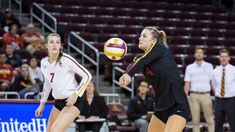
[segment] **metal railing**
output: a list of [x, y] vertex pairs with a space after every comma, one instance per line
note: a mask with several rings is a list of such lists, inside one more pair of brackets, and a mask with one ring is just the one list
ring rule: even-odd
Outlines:
[[42, 28], [42, 32], [44, 35], [45, 31], [45, 26], [49, 31], [53, 32], [57, 32], [57, 19], [44, 9], [38, 4], [37, 3], [33, 3], [31, 8], [30, 15], [30, 20], [32, 24], [34, 19], [35, 19], [41, 24]]
[[[105, 100], [107, 104], [112, 103], [121, 103], [121, 98], [118, 94], [108, 93], [101, 93], [98, 95], [105, 97]], [[29, 92], [24, 95], [24, 99], [29, 99], [36, 94], [33, 92]], [[42, 92], [41, 92], [38, 94], [36, 99], [39, 100], [40, 100], [42, 96]], [[17, 95], [17, 96], [19, 100], [19, 95], [16, 91], [14, 94], [10, 94], [8, 93], [7, 95]], [[2, 94], [6, 95], [4, 91], [3, 93], [2, 91]], [[7, 99], [7, 96], [4, 98]], [[1, 96], [1, 91], [0, 94]]]
[[[113, 75], [112, 83], [113, 93], [116, 93], [116, 85], [119, 85], [119, 81], [118, 79], [120, 78], [116, 78], [117, 74], [123, 74], [125, 71], [119, 67], [117, 66], [116, 65], [113, 69], [112, 75]], [[143, 76], [144, 75], [139, 73], [135, 74], [132, 78], [132, 81], [130, 85], [130, 87], [123, 87], [130, 92], [131, 92], [131, 96], [133, 99], [134, 95], [135, 81], [137, 78], [138, 77]]]
[[[35, 92], [28, 92], [24, 95], [24, 99], [29, 99], [33, 96], [35, 96]], [[37, 94], [36, 97], [37, 100], [40, 100], [42, 96], [42, 92], [41, 92]]]
[[[98, 50], [99, 49], [97, 49], [86, 41], [75, 32], [70, 32], [68, 36], [68, 53], [71, 53], [71, 49], [75, 50], [77, 53], [81, 55], [81, 62], [83, 66], [85, 62], [85, 59], [89, 61], [91, 63], [96, 66], [96, 83], [98, 90], [99, 88], [99, 70], [100, 58], [100, 54]], [[94, 60], [92, 57], [88, 56], [86, 52], [88, 51], [86, 50], [90, 50], [90, 51], [95, 53], [96, 56]], [[76, 47], [78, 46], [82, 46], [80, 48]]]
[[[116, 85], [119, 85], [119, 80], [118, 79], [120, 78], [116, 78], [116, 76], [119, 72], [119, 75], [121, 73], [122, 75], [125, 71], [122, 69], [116, 66], [113, 68], [112, 75], [113, 75], [112, 80], [112, 85], [113, 93], [116, 93]], [[134, 97], [134, 78], [132, 77], [131, 87], [123, 87], [130, 92], [131, 92], [131, 97]]]
[[0, 92], [0, 98], [4, 97], [2, 98], [7, 99], [9, 99], [7, 98], [11, 95], [12, 96], [16, 96], [14, 98], [20, 99], [20, 96], [18, 92]]
[[[19, 7], [19, 19], [22, 24], [22, 0], [14, 0], [15, 2]], [[9, 8], [11, 9], [12, 4], [12, 0], [9, 0]]]
[[[118, 94], [108, 93], [100, 93], [100, 96], [106, 97], [105, 98], [107, 104], [117, 102], [117, 103], [121, 103], [121, 98]], [[117, 101], [114, 100], [117, 99]]]

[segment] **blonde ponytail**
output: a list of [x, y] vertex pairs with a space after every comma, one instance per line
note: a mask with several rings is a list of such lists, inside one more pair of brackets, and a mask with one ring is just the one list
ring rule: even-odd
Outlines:
[[167, 47], [167, 42], [166, 33], [162, 30], [161, 29], [158, 33], [158, 37], [157, 38], [158, 42], [159, 42], [165, 46]]
[[157, 39], [157, 43], [160, 43], [167, 47], [168, 47], [167, 44], [167, 42], [166, 33], [162, 30], [159, 31], [157, 28], [158, 27], [152, 26], [148, 26], [144, 28], [147, 29], [151, 31], [152, 33], [153, 38], [156, 38]]

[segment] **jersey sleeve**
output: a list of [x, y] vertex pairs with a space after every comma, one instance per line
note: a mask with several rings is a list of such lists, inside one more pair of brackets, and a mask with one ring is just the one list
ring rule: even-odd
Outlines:
[[79, 75], [81, 78], [80, 84], [79, 85], [76, 91], [76, 94], [80, 97], [82, 96], [89, 82], [91, 81], [92, 77], [89, 71], [84, 67], [77, 62], [74, 58], [70, 57], [69, 58], [68, 64], [72, 72], [74, 72], [74, 73]]
[[133, 62], [130, 67], [126, 69], [125, 73], [129, 74], [132, 77], [134, 74], [139, 72], [143, 67], [147, 65], [151, 62], [155, 60], [157, 60], [163, 57], [166, 50], [167, 50], [165, 46], [158, 44], [156, 44], [152, 46], [144, 55]]
[[52, 88], [51, 87], [47, 79], [46, 80], [45, 78], [43, 87], [42, 96], [40, 102], [46, 102], [50, 93]]

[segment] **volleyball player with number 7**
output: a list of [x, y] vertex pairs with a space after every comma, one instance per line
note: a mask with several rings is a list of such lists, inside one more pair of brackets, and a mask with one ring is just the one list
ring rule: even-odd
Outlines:
[[[74, 58], [69, 55], [61, 52], [62, 45], [61, 47], [61, 36], [55, 33], [52, 33], [47, 36], [46, 42], [46, 46], [48, 50], [48, 57], [43, 58], [41, 61], [41, 69], [44, 76], [45, 80], [43, 88], [43, 94], [39, 106], [35, 112], [36, 117], [41, 116], [46, 102], [51, 90], [52, 90], [52, 94], [55, 99], [54, 105], [51, 111], [50, 116], [48, 121], [47, 132], [64, 132], [70, 125], [74, 120], [79, 115], [82, 108], [82, 101], [80, 97], [82, 96], [86, 88], [92, 77], [89, 71], [79, 64]], [[78, 74], [81, 78], [79, 85], [75, 78], [75, 74]]]

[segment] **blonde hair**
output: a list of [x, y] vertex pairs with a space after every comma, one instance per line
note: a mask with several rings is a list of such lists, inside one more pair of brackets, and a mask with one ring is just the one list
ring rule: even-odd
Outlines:
[[23, 64], [22, 63], [21, 68], [27, 68], [29, 71], [29, 65], [27, 64]]
[[21, 67], [21, 71], [23, 68], [27, 69], [28, 73], [27, 78], [31, 80], [31, 77], [29, 71], [29, 65], [27, 64], [22, 64]]
[[163, 30], [159, 30], [154, 26], [148, 26], [143, 29], [147, 29], [151, 31], [153, 38], [157, 39], [157, 43], [160, 43], [167, 47], [167, 39], [166, 34]]

